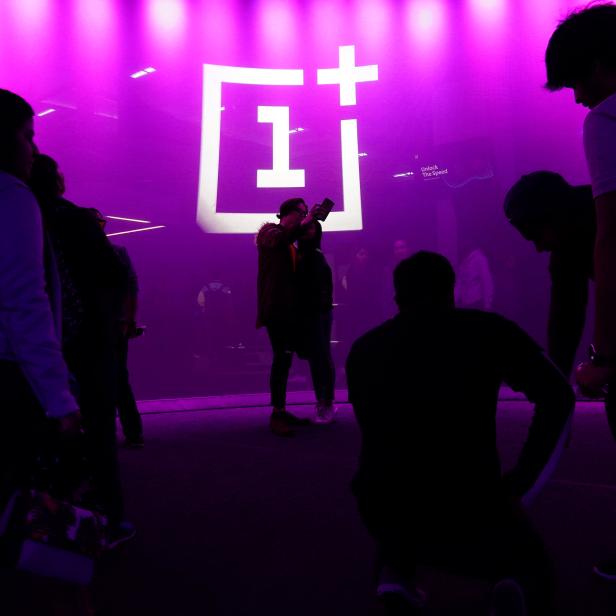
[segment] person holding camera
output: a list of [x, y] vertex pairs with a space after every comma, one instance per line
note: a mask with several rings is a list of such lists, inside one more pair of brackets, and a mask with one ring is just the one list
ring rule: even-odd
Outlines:
[[291, 198], [282, 203], [278, 216], [280, 223], [268, 223], [262, 226], [257, 235], [256, 242], [258, 254], [257, 305], [257, 328], [266, 327], [273, 353], [273, 358], [270, 375], [271, 404], [273, 408], [270, 420], [270, 428], [273, 434], [284, 437], [292, 436], [296, 427], [309, 424], [309, 420], [298, 418], [286, 410], [286, 388], [293, 355], [297, 345], [299, 320], [297, 282], [298, 253], [296, 243], [314, 221], [327, 215], [327, 206], [315, 205], [310, 211], [302, 198]]

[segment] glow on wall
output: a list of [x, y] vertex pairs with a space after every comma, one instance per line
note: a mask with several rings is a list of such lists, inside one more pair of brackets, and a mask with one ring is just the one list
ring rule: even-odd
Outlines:
[[[201, 149], [197, 221], [204, 231], [218, 233], [253, 233], [264, 222], [272, 220], [272, 213], [218, 212], [218, 183], [225, 180], [220, 174], [221, 115], [223, 108], [223, 84], [240, 84], [267, 87], [302, 87], [305, 82], [305, 71], [301, 69], [279, 69], [253, 68], [205, 64], [203, 68], [203, 97]], [[255, 183], [249, 188], [254, 191], [263, 188], [293, 188], [310, 186], [310, 179], [305, 169], [290, 169], [290, 135], [295, 129], [290, 129], [291, 106], [273, 106], [259, 105], [255, 111], [255, 122], [272, 124], [272, 168], [255, 170]], [[331, 214], [325, 229], [332, 231], [362, 230], [362, 215], [357, 118], [340, 119], [341, 177], [343, 200], [343, 208]], [[378, 65], [355, 66], [355, 46], [339, 46], [339, 67], [317, 69], [316, 83], [323, 86], [333, 85], [339, 87], [339, 106], [344, 107], [357, 105], [357, 84], [378, 81]]]

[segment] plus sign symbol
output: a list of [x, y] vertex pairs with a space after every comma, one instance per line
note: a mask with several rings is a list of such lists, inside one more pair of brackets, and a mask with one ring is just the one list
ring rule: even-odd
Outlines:
[[[217, 212], [218, 184], [225, 181], [220, 175], [221, 111], [223, 107], [223, 83], [268, 87], [303, 87], [305, 82], [305, 71], [301, 69], [274, 69], [227, 66], [206, 64], [203, 68], [203, 96], [199, 190], [197, 222], [205, 231], [217, 233], [254, 233], [263, 222], [276, 221], [271, 213]], [[255, 170], [255, 189], [276, 188], [302, 188], [306, 186], [306, 169], [290, 169], [290, 105], [256, 105], [254, 122], [272, 124], [272, 163], [270, 168]], [[357, 119], [349, 118], [340, 120], [341, 174], [343, 198], [342, 211], [333, 211], [328, 220], [327, 231], [362, 230], [362, 218]], [[340, 46], [339, 51], [339, 66], [335, 68], [318, 68], [315, 82], [320, 86], [339, 86], [339, 103], [341, 107], [356, 106], [358, 84], [378, 81], [378, 65], [356, 66], [354, 46]]]

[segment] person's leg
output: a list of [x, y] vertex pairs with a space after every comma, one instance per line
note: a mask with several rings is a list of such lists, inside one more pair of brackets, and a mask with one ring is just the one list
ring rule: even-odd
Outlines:
[[271, 403], [274, 409], [279, 410], [284, 410], [286, 405], [286, 393], [289, 374], [292, 363], [292, 358], [293, 354], [289, 347], [288, 341], [288, 337], [285, 325], [281, 323], [274, 323], [267, 326], [267, 330], [273, 354], [272, 364], [270, 374], [270, 385]]
[[0, 512], [15, 489], [29, 486], [29, 481], [36, 458], [42, 448], [47, 421], [40, 405], [18, 365], [14, 362], [0, 361], [0, 409], [2, 413], [2, 428], [0, 432]]
[[116, 403], [118, 414], [124, 435], [128, 443], [137, 445], [143, 443], [143, 427], [142, 420], [135, 399], [130, 382], [128, 368], [128, 349], [129, 341], [126, 336], [120, 336], [118, 347], [118, 366], [117, 399]]
[[613, 379], [608, 386], [608, 392], [605, 399], [606, 414], [608, 422], [612, 435], [616, 440], [616, 379]]
[[456, 524], [456, 528], [445, 530], [445, 536], [438, 538], [436, 546], [422, 547], [419, 562], [436, 566], [452, 572], [485, 579], [495, 584], [507, 580], [514, 581], [521, 589], [528, 616], [548, 616], [554, 613], [555, 582], [552, 563], [542, 539], [534, 529], [529, 518], [521, 508], [500, 504], [493, 508], [488, 507], [467, 523]]
[[116, 427], [115, 421], [116, 409], [115, 405], [116, 395], [117, 367], [113, 345], [101, 340], [96, 336], [85, 336], [73, 345], [66, 354], [69, 366], [75, 375], [79, 386], [79, 399], [85, 436], [87, 459], [92, 477], [94, 494], [103, 511], [109, 517], [111, 525], [118, 525], [123, 519], [123, 498], [117, 456]]
[[375, 570], [376, 576], [376, 594], [383, 604], [387, 614], [410, 613], [414, 608], [419, 609], [426, 604], [426, 595], [416, 584], [416, 554], [413, 536], [414, 527], [412, 514], [408, 513], [408, 509], [402, 504], [387, 503], [387, 498], [383, 498], [383, 494], [377, 494], [368, 490], [355, 489], [360, 516], [368, 531], [377, 543], [377, 553]]
[[335, 367], [331, 352], [332, 311], [315, 316], [310, 326], [311, 340], [309, 362], [314, 389], [317, 400], [317, 423], [330, 423], [334, 417], [335, 375]]
[[284, 323], [273, 323], [266, 326], [272, 349], [273, 355], [270, 377], [270, 386], [271, 402], [273, 409], [270, 419], [270, 428], [273, 434], [280, 436], [292, 436], [296, 418], [286, 411], [286, 395], [288, 379], [292, 361], [293, 352], [288, 338], [289, 334], [288, 326]]

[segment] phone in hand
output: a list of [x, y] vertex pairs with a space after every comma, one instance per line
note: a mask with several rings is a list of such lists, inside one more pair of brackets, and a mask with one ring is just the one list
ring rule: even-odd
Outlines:
[[319, 211], [315, 218], [320, 221], [325, 221], [334, 206], [334, 202], [329, 198], [325, 198], [319, 207]]

